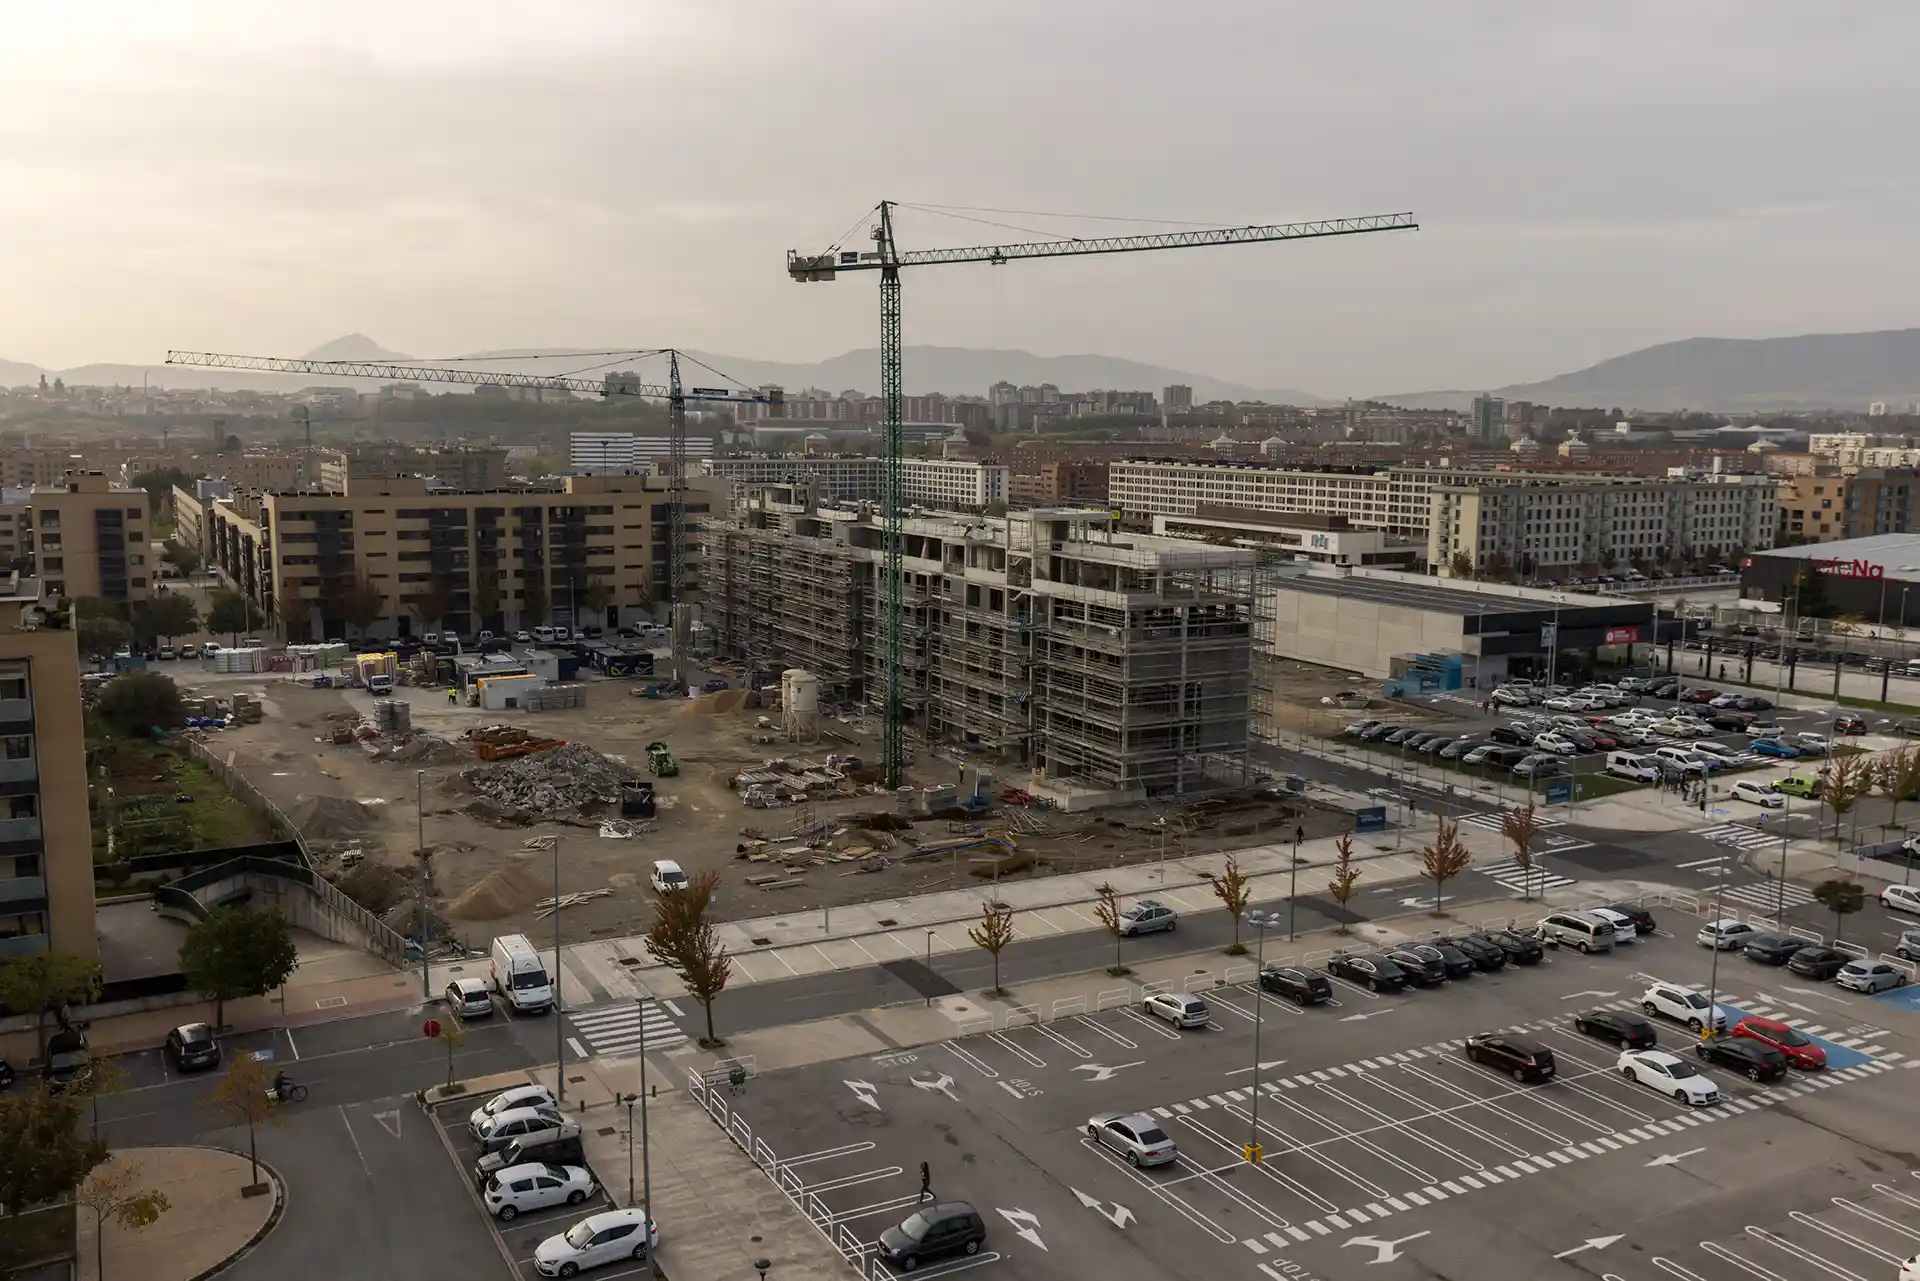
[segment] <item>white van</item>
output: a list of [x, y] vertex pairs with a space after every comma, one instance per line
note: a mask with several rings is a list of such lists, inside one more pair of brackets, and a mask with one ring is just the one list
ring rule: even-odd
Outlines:
[[1668, 762], [1681, 771], [1692, 774], [1706, 774], [1709, 770], [1707, 763], [1688, 749], [1672, 746], [1664, 746], [1654, 750], [1653, 757], [1660, 761]]
[[1604, 768], [1604, 773], [1638, 782], [1655, 783], [1660, 780], [1660, 770], [1656, 764], [1635, 752], [1615, 751], [1608, 754]]
[[537, 1013], [552, 1010], [555, 1004], [553, 984], [542, 963], [538, 953], [526, 936], [517, 934], [495, 937], [491, 947], [489, 977], [494, 989], [515, 1013]]
[[542, 625], [532, 629], [532, 635], [535, 642], [541, 644], [552, 643], [556, 635], [556, 629], [551, 626]]

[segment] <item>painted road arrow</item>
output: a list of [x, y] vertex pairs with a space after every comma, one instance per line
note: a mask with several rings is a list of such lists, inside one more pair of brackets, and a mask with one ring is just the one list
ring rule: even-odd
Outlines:
[[1144, 1065], [1145, 1061], [1135, 1061], [1112, 1066], [1093, 1063], [1075, 1065], [1072, 1070], [1090, 1072], [1088, 1080], [1097, 1082], [1109, 1080], [1119, 1072], [1127, 1068]]
[[1580, 1245], [1552, 1256], [1557, 1260], [1567, 1258], [1582, 1252], [1603, 1250], [1613, 1244], [1623, 1239], [1623, 1234], [1612, 1235], [1590, 1238]]
[[932, 1081], [921, 1080], [916, 1076], [910, 1078], [912, 1085], [926, 1091], [942, 1093], [952, 1101], [958, 1101], [954, 1092], [955, 1080], [951, 1075], [942, 1072]]
[[1393, 1012], [1395, 1007], [1387, 1007], [1381, 1009], [1344, 1016], [1339, 1021], [1346, 1022], [1361, 1021]]
[[1765, 992], [1755, 992], [1756, 996], [1759, 1000], [1768, 1004], [1776, 1004], [1811, 1014], [1818, 1012], [1813, 1007], [1774, 996]]
[[859, 1101], [876, 1110], [883, 1110], [877, 1100], [877, 1087], [873, 1084], [865, 1081], [843, 1080], [844, 1084], [855, 1094]]
[[1100, 1214], [1117, 1228], [1123, 1229], [1137, 1217], [1126, 1207], [1115, 1202], [1110, 1210], [1098, 1199], [1091, 1197], [1077, 1189], [1070, 1189], [1082, 1205]]
[[1039, 1223], [1038, 1217], [1031, 1212], [1021, 1209], [1008, 1210], [1003, 1208], [996, 1208], [998, 1213], [1004, 1217], [1014, 1228], [1016, 1234], [1044, 1251], [1049, 1250], [1038, 1233]]
[[1676, 1165], [1685, 1158], [1690, 1156], [1704, 1153], [1706, 1148], [1696, 1148], [1676, 1153], [1664, 1154], [1645, 1163], [1647, 1167], [1671, 1166]]
[[[1258, 1064], [1258, 1071], [1268, 1071], [1285, 1064], [1288, 1060], [1273, 1060], [1271, 1061], [1263, 1061]], [[1256, 1071], [1254, 1067], [1245, 1067], [1227, 1071], [1225, 1075], [1239, 1075], [1246, 1074]]]
[[[1422, 897], [1407, 897], [1399, 900], [1400, 906], [1411, 907], [1423, 907], [1432, 904], [1436, 901], [1432, 895]], [[1451, 901], [1454, 896], [1443, 896], [1439, 898], [1439, 902]]]
[[1360, 1236], [1352, 1238], [1344, 1243], [1343, 1248], [1359, 1246], [1365, 1248], [1372, 1248], [1375, 1252], [1375, 1257], [1367, 1261], [1371, 1265], [1394, 1262], [1403, 1256], [1398, 1247], [1429, 1235], [1430, 1231], [1423, 1231], [1403, 1238], [1389, 1240], [1370, 1236]]

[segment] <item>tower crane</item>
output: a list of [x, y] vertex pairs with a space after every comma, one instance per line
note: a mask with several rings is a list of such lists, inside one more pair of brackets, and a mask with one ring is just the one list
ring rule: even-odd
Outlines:
[[883, 773], [887, 788], [902, 785], [905, 754], [901, 650], [901, 619], [904, 597], [901, 476], [902, 438], [902, 308], [900, 270], [906, 267], [968, 263], [1003, 265], [1019, 260], [1123, 253], [1324, 238], [1418, 229], [1411, 212], [1274, 225], [1259, 225], [1114, 237], [1076, 238], [962, 248], [900, 251], [894, 235], [894, 212], [899, 202], [882, 200], [870, 235], [876, 247], [866, 252], [836, 248], [815, 255], [788, 251], [787, 271], [798, 282], [832, 281], [840, 272], [873, 270], [880, 273], [881, 371], [885, 465], [883, 484], [884, 546], [884, 650]]
[[583, 355], [668, 356], [668, 384], [646, 384], [619, 374], [596, 380], [560, 375], [541, 375], [375, 362], [329, 361], [169, 350], [166, 360], [168, 365], [405, 381], [513, 387], [666, 400], [669, 408], [669, 560], [668, 594], [673, 608], [672, 663], [675, 680], [686, 680], [684, 664], [690, 621], [686, 593], [686, 403], [780, 403], [784, 394], [776, 389], [763, 393], [725, 388], [683, 386], [679, 350], [659, 349], [627, 352], [579, 353]]

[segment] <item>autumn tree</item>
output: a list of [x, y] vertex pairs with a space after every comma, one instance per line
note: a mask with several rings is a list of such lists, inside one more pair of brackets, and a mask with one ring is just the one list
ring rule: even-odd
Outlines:
[[1835, 943], [1840, 942], [1845, 917], [1863, 909], [1865, 896], [1864, 889], [1856, 882], [1831, 879], [1822, 882], [1815, 886], [1813, 892], [1814, 899], [1834, 914], [1836, 919]]
[[311, 621], [317, 610], [317, 602], [289, 591], [276, 597], [276, 609], [288, 643], [293, 644], [303, 643], [311, 639]]
[[411, 606], [427, 630], [438, 630], [442, 621], [452, 609], [454, 594], [452, 587], [446, 580], [437, 578], [411, 599]]
[[[614, 600], [615, 590], [612, 585], [600, 579], [591, 579], [578, 592], [579, 610], [588, 617], [592, 624], [597, 625], [604, 623], [607, 608]], [[579, 626], [580, 620], [576, 615], [575, 626]]]
[[1442, 817], [1434, 840], [1421, 850], [1423, 874], [1435, 883], [1435, 916], [1443, 916], [1444, 884], [1466, 870], [1471, 864], [1471, 853], [1458, 835], [1458, 825]]
[[1015, 938], [1012, 907], [1004, 903], [990, 899], [982, 903], [981, 920], [967, 931], [972, 942], [992, 957], [993, 967], [993, 995], [1000, 996], [1005, 994], [1001, 981], [1000, 965], [1002, 952]]
[[1827, 767], [1825, 780], [1820, 792], [1821, 802], [1835, 814], [1834, 832], [1836, 843], [1840, 843], [1840, 820], [1855, 809], [1859, 801], [1865, 798], [1876, 785], [1877, 771], [1866, 757], [1854, 756], [1836, 759]]
[[[1337, 856], [1328, 885], [1329, 896], [1344, 909], [1357, 892], [1357, 885], [1363, 874], [1354, 862], [1352, 833], [1343, 833], [1336, 841]], [[1342, 919], [1337, 932], [1343, 935], [1350, 933], [1350, 926]]]
[[544, 586], [529, 580], [522, 589], [519, 616], [523, 627], [529, 628], [546, 623], [551, 607], [550, 595]]
[[192, 576], [202, 563], [202, 556], [198, 549], [187, 544], [169, 543], [163, 553], [163, 559], [178, 569], [183, 576]]
[[0, 1098], [0, 1208], [10, 1217], [70, 1195], [108, 1155], [105, 1144], [82, 1133], [80, 1099], [67, 1093], [55, 1094], [43, 1089], [17, 1089]]
[[707, 916], [721, 882], [720, 873], [711, 869], [695, 873], [678, 893], [655, 896], [654, 907], [655, 920], [643, 943], [649, 954], [672, 970], [705, 1011], [706, 1034], [701, 1043], [709, 1048], [722, 1044], [714, 1030], [712, 1003], [725, 988], [731, 973], [731, 957]]
[[1506, 813], [1502, 820], [1502, 833], [1511, 844], [1513, 860], [1521, 874], [1523, 885], [1523, 898], [1530, 901], [1532, 877], [1531, 872], [1534, 865], [1534, 847], [1539, 835], [1540, 829], [1534, 806], [1530, 803], [1523, 808], [1516, 808]]
[[131, 1155], [121, 1154], [94, 1168], [72, 1195], [76, 1204], [92, 1213], [95, 1233], [96, 1281], [104, 1281], [106, 1244], [105, 1229], [111, 1223], [125, 1230], [136, 1230], [152, 1225], [172, 1206], [164, 1191], [142, 1185], [140, 1164]]
[[450, 1011], [446, 1017], [435, 1021], [438, 1027], [434, 1037], [447, 1049], [447, 1078], [445, 1093], [452, 1094], [459, 1088], [455, 1073], [455, 1057], [459, 1049], [469, 1038], [469, 1032], [462, 1020]]
[[1874, 784], [1892, 805], [1887, 825], [1889, 829], [1898, 829], [1898, 807], [1902, 800], [1913, 799], [1920, 790], [1920, 751], [1911, 746], [1904, 746], [1879, 758], [1874, 768]]
[[97, 997], [102, 982], [100, 968], [96, 963], [65, 953], [44, 951], [8, 959], [0, 964], [0, 1005], [16, 1015], [35, 1015], [39, 1057], [44, 1060], [47, 1053], [45, 1016], [69, 1005], [90, 1003]]
[[158, 639], [169, 642], [177, 636], [189, 635], [199, 629], [201, 620], [195, 604], [189, 597], [177, 592], [167, 592], [136, 603], [132, 606], [133, 627], [136, 638], [144, 644]]
[[476, 623], [482, 628], [497, 630], [503, 626], [501, 615], [501, 592], [496, 582], [485, 580], [475, 586], [472, 597]]
[[383, 590], [363, 574], [345, 584], [339, 591], [335, 602], [342, 618], [350, 628], [357, 628], [364, 639], [368, 629], [387, 614], [387, 598]]
[[1125, 926], [1117, 890], [1107, 881], [1094, 888], [1097, 897], [1093, 906], [1096, 918], [1102, 926], [1112, 934], [1115, 942], [1115, 964], [1108, 968], [1108, 974], [1121, 978], [1132, 971], [1122, 961], [1121, 949]]
[[1448, 572], [1451, 577], [1463, 579], [1468, 579], [1473, 576], [1474, 564], [1471, 554], [1464, 550], [1460, 550], [1453, 553], [1448, 563]]
[[209, 594], [209, 604], [205, 619], [205, 625], [208, 631], [215, 634], [228, 634], [237, 645], [239, 636], [252, 627], [253, 619], [251, 603], [243, 593], [220, 587]]
[[1251, 898], [1252, 885], [1233, 855], [1228, 854], [1221, 871], [1212, 881], [1213, 892], [1228, 912], [1233, 922], [1234, 935], [1231, 945], [1226, 949], [1229, 955], [1244, 955], [1246, 950], [1240, 939], [1242, 918]]
[[224, 1026], [224, 1008], [226, 1000], [261, 995], [284, 984], [298, 964], [298, 952], [287, 919], [277, 911], [226, 906], [190, 926], [180, 951], [181, 968], [190, 986], [216, 1004], [215, 1028]]
[[250, 1054], [241, 1053], [231, 1057], [220, 1082], [204, 1100], [206, 1106], [227, 1121], [244, 1123], [247, 1127], [252, 1181], [243, 1191], [243, 1195], [261, 1195], [269, 1189], [261, 1181], [257, 1150], [257, 1130], [261, 1125], [280, 1124], [283, 1114], [268, 1097], [268, 1090], [273, 1080], [266, 1063]]

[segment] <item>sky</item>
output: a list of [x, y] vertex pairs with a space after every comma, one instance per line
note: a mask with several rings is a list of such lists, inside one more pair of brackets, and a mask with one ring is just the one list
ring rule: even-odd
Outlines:
[[1547, 377], [1659, 341], [1913, 327], [1920, 293], [1919, 192], [1907, 134], [1920, 113], [1920, 6], [1901, 0], [1825, 5], [1729, 0], [1572, 5], [1456, 0], [1295, 5], [1236, 0], [486, 0], [269, 5], [186, 0], [0, 1], [0, 357], [59, 368], [95, 361], [158, 362], [169, 346], [292, 356], [354, 330], [420, 358], [511, 348], [679, 346], [766, 360], [814, 361], [878, 341], [873, 275], [800, 286], [785, 276], [784, 253], [864, 244], [879, 199], [903, 201], [898, 237], [906, 249], [1413, 211], [1422, 229], [1347, 239], [907, 272], [904, 281], [907, 342], [1130, 357], [1258, 386], [1343, 395], [1486, 387]]

